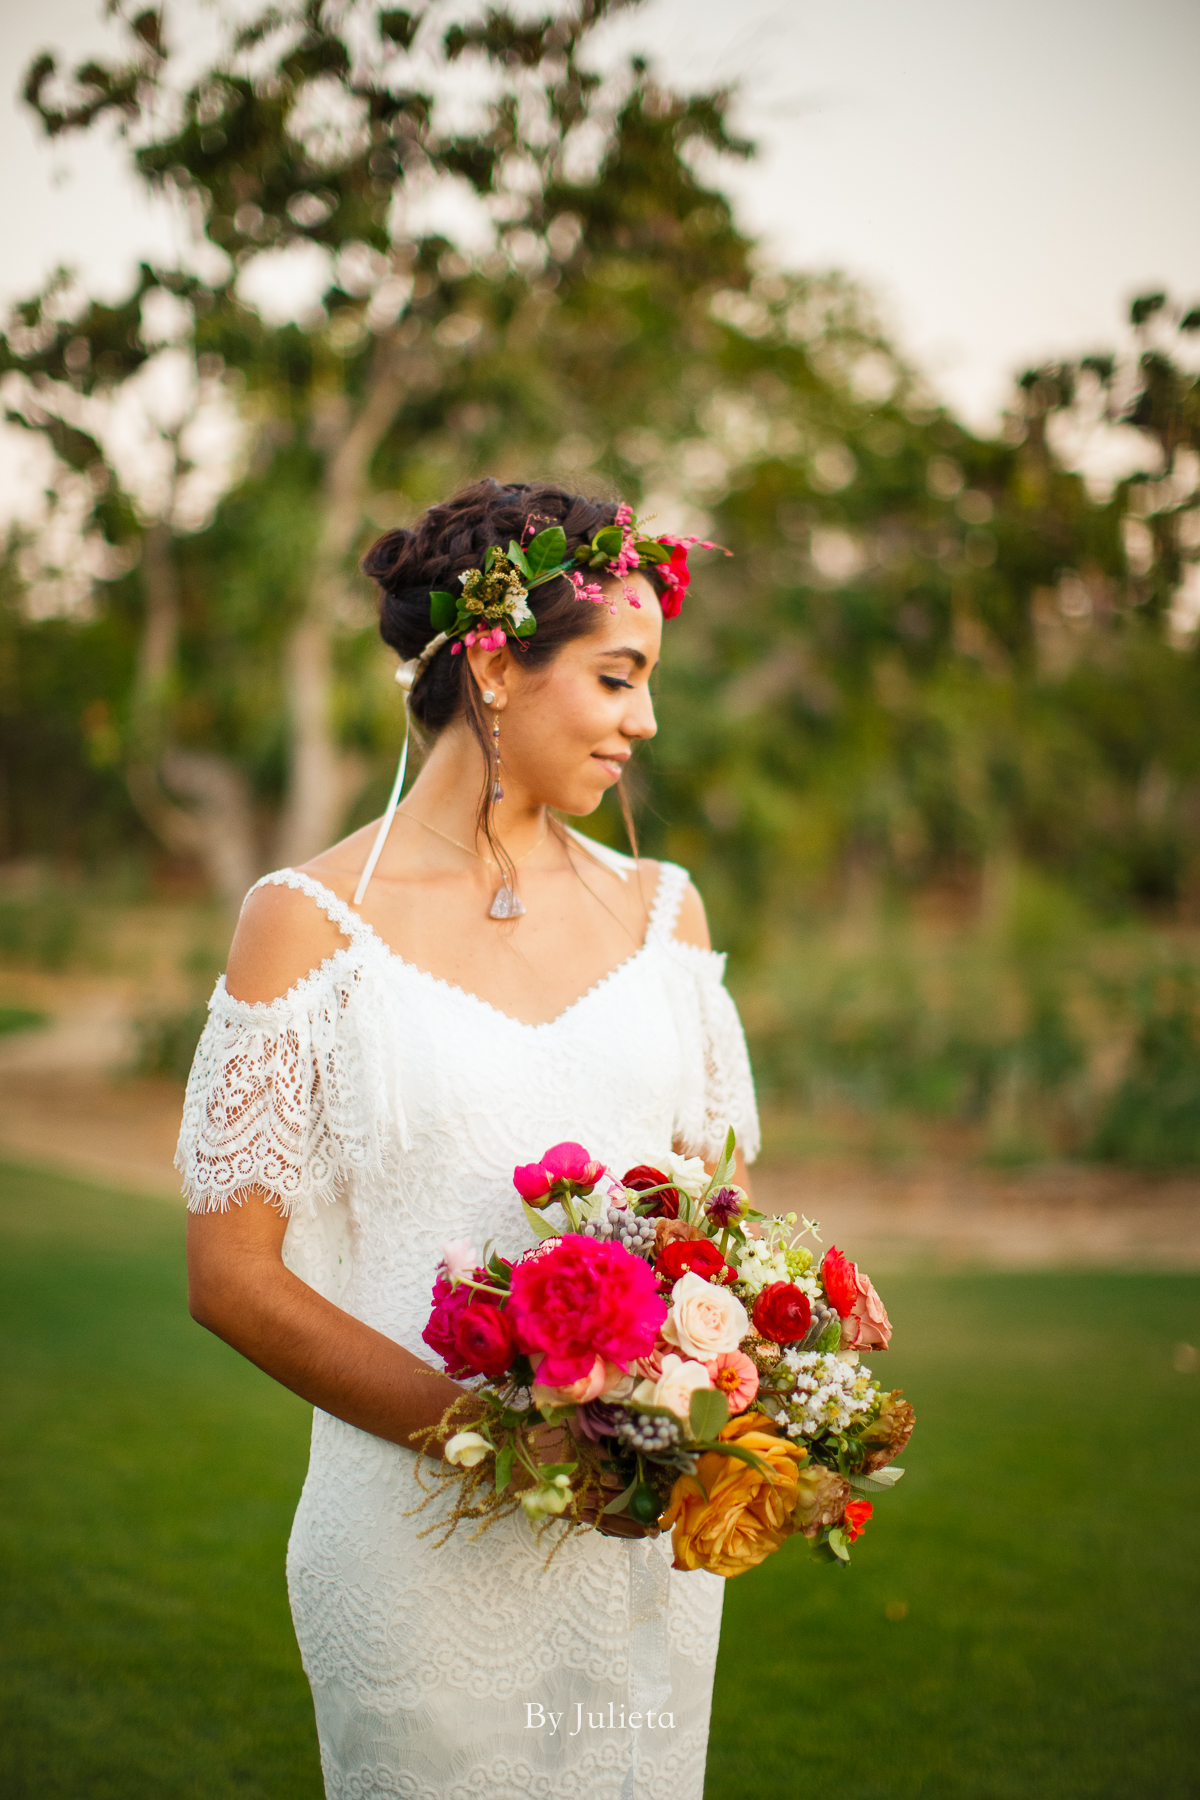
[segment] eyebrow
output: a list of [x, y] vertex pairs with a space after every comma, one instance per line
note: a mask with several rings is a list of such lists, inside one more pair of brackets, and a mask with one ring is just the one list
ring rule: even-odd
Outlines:
[[639, 670], [647, 667], [647, 657], [638, 649], [631, 647], [623, 647], [599, 653], [603, 659], [629, 658]]

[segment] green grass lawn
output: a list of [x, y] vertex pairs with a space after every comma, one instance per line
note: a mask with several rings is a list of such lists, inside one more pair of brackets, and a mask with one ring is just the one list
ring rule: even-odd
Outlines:
[[[1177, 1342], [1200, 1343], [1200, 1278], [1094, 1275], [901, 1278], [886, 1283], [899, 1347], [875, 1366], [915, 1400], [921, 1417], [901, 1488], [883, 1500], [848, 1572], [809, 1564], [799, 1543], [728, 1588], [707, 1800], [789, 1800], [834, 1791], [850, 1800], [1141, 1800], [1193, 1800], [1200, 1792], [1196, 1682], [1200, 1603], [1196, 1533], [1200, 1376], [1172, 1366]], [[52, 1177], [0, 1170], [0, 1793], [8, 1800], [320, 1800], [310, 1702], [287, 1616], [282, 1557], [306, 1456], [307, 1410], [190, 1323], [184, 1310], [180, 1214], [173, 1208]]]

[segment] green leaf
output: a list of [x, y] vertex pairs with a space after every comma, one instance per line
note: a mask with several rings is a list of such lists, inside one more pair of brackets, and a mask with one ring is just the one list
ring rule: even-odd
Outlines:
[[868, 1493], [887, 1492], [901, 1479], [905, 1472], [903, 1468], [893, 1466], [878, 1470], [871, 1474], [860, 1474], [848, 1476], [852, 1489]]
[[629, 1502], [640, 1484], [638, 1478], [635, 1478], [628, 1487], [612, 1501], [607, 1504], [601, 1509], [603, 1514], [615, 1514], [627, 1510]]
[[714, 1389], [698, 1389], [692, 1394], [689, 1410], [689, 1431], [693, 1439], [704, 1441], [716, 1439], [729, 1418], [729, 1407], [725, 1395]]
[[740, 1443], [719, 1441], [699, 1442], [696, 1447], [698, 1451], [704, 1454], [715, 1454], [727, 1456], [740, 1460], [754, 1468], [775, 1486], [775, 1477], [770, 1467], [759, 1455]]
[[510, 634], [520, 638], [525, 638], [533, 635], [537, 628], [537, 621], [535, 617], [531, 616], [519, 624]]
[[458, 609], [458, 599], [453, 595], [445, 591], [433, 590], [430, 595], [430, 610], [431, 622], [436, 632], [449, 631], [456, 621]]
[[848, 1564], [850, 1559], [849, 1548], [841, 1529], [836, 1527], [830, 1531], [828, 1539], [828, 1546], [835, 1557], [842, 1562]]
[[496, 1455], [495, 1478], [495, 1490], [497, 1494], [503, 1494], [507, 1488], [511, 1479], [515, 1450], [514, 1444], [510, 1442], [501, 1447]]
[[525, 550], [523, 568], [532, 579], [546, 579], [551, 572], [555, 572], [567, 561], [567, 546], [565, 533], [561, 526], [556, 525], [544, 529], [532, 539]]
[[522, 1198], [522, 1205], [528, 1220], [537, 1237], [541, 1241], [560, 1237], [562, 1233], [526, 1201]]
[[641, 561], [657, 564], [670, 559], [671, 553], [671, 548], [660, 544], [655, 540], [646, 538], [638, 538], [635, 546]]
[[509, 561], [527, 577], [532, 573], [526, 553], [516, 541], [510, 540], [506, 554]]
[[621, 550], [623, 535], [619, 528], [612, 526], [603, 528], [596, 533], [592, 540], [593, 551], [607, 557], [615, 557]]
[[833, 1354], [839, 1348], [841, 1340], [841, 1321], [838, 1317], [828, 1325], [818, 1341], [816, 1347], [817, 1351], [824, 1354]]

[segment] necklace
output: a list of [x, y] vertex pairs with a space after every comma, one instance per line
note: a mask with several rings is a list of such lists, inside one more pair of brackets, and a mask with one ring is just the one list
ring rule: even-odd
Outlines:
[[[507, 881], [503, 881], [495, 894], [488, 915], [491, 919], [502, 920], [523, 916], [526, 911], [525, 905]], [[405, 816], [453, 846], [494, 868], [496, 864], [495, 859], [480, 852], [452, 837], [415, 815], [401, 812], [401, 816]], [[531, 855], [541, 846], [548, 834], [548, 824], [546, 824], [537, 840], [526, 852], [512, 860], [514, 867]]]

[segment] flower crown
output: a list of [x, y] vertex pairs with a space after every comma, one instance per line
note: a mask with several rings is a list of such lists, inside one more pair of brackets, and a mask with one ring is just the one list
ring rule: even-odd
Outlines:
[[510, 637], [519, 644], [536, 632], [537, 620], [527, 603], [531, 589], [563, 576], [576, 588], [576, 598], [617, 609], [594, 576], [589, 581], [582, 570], [597, 570], [621, 580], [626, 600], [637, 609], [641, 604], [627, 577], [644, 564], [654, 565], [667, 590], [660, 599], [664, 618], [677, 617], [690, 582], [687, 553], [692, 544], [710, 550], [724, 547], [694, 537], [646, 536], [629, 507], [622, 503], [612, 525], [601, 527], [589, 542], [569, 553], [564, 528], [554, 524], [537, 533], [523, 546], [511, 540], [506, 551], [494, 545], [487, 549], [482, 568], [469, 568], [460, 574], [460, 594], [434, 589], [430, 596], [431, 623], [437, 633], [415, 661], [419, 669], [449, 640], [452, 654], [460, 654], [465, 646], [498, 651]]

